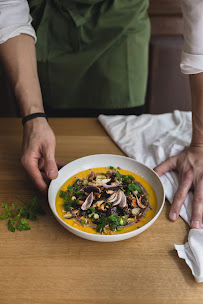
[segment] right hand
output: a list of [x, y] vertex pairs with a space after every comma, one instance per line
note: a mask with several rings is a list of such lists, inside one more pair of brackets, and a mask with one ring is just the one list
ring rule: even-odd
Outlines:
[[21, 161], [23, 166], [36, 185], [42, 192], [47, 193], [49, 180], [57, 178], [58, 174], [58, 168], [62, 167], [65, 163], [60, 163], [55, 161], [55, 152], [56, 142], [54, 134], [52, 130], [47, 122], [45, 118], [36, 118], [29, 121], [24, 125], [23, 134], [22, 150]]

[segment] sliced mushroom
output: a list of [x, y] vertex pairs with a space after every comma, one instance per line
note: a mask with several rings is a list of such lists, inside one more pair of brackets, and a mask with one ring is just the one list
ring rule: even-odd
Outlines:
[[88, 177], [88, 180], [91, 181], [95, 179], [96, 178], [96, 174], [92, 171]]
[[124, 193], [120, 190], [116, 192], [117, 196], [115, 201], [113, 202], [112, 207], [119, 205], [122, 199], [122, 193]]
[[91, 206], [93, 201], [93, 192], [91, 192], [88, 196], [84, 202], [81, 207], [82, 210], [85, 210]]
[[113, 193], [107, 200], [107, 202], [112, 203], [110, 202], [115, 202], [117, 199], [117, 191]]
[[63, 216], [64, 218], [69, 219], [75, 218], [75, 215], [74, 217], [70, 211], [69, 211], [64, 215]]
[[116, 183], [108, 185], [107, 184], [103, 184], [103, 187], [107, 189], [114, 188], [115, 188], [121, 185], [123, 183], [119, 182], [121, 183]]
[[124, 208], [127, 204], [126, 196], [125, 195], [123, 191], [121, 190], [119, 190], [115, 192], [107, 199], [107, 202], [113, 202], [112, 207], [119, 205], [120, 208]]
[[148, 206], [142, 204], [141, 201], [141, 197], [138, 199], [137, 195], [136, 198], [137, 204], [140, 208], [144, 209]]
[[96, 186], [102, 186], [106, 185], [107, 186], [106, 184], [112, 180], [110, 179], [100, 179], [102, 180], [97, 180], [96, 182]]
[[126, 207], [127, 203], [127, 200], [125, 195], [123, 191], [120, 190], [118, 191], [121, 191], [121, 199], [119, 205], [120, 208], [122, 208]]
[[93, 205], [93, 207], [97, 207], [104, 203], [106, 201], [103, 200], [102, 200], [95, 202]]
[[73, 212], [72, 208], [70, 211], [72, 215], [72, 216], [77, 217], [79, 215], [80, 211], [79, 209], [74, 210]]

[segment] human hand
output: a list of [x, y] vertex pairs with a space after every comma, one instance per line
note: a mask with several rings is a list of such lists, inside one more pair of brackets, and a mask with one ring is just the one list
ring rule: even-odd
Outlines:
[[177, 191], [174, 196], [173, 202], [170, 209], [169, 216], [170, 220], [175, 221], [178, 217], [180, 213], [180, 209], [184, 202], [188, 192], [193, 185], [194, 189], [194, 193], [192, 209], [191, 228], [201, 228], [202, 223], [203, 209], [203, 146], [194, 146], [192, 145], [176, 156], [170, 157], [163, 162], [154, 169], [156, 173], [160, 176], [165, 173], [169, 171], [174, 170], [178, 171], [179, 175], [179, 186]]
[[55, 161], [55, 149], [56, 143], [54, 134], [52, 130], [47, 122], [44, 118], [36, 118], [29, 121], [24, 125], [23, 133], [23, 137], [21, 158], [21, 162], [23, 166], [36, 185], [42, 192], [47, 193], [49, 181], [56, 178], [58, 175], [58, 168], [62, 167], [65, 163]]

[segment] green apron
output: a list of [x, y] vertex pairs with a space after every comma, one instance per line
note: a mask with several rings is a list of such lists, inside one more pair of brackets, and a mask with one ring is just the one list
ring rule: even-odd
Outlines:
[[75, 109], [79, 108], [94, 109], [115, 109], [136, 107], [144, 104], [147, 80], [148, 60], [148, 47], [150, 31], [150, 26], [147, 14], [148, 0], [30, 0], [29, 3], [34, 27], [37, 33], [37, 42], [36, 46], [38, 65], [38, 71], [42, 92], [44, 104], [54, 109]]

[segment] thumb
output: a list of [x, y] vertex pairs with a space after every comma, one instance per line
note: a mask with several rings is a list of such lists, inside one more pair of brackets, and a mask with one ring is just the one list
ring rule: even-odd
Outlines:
[[45, 155], [44, 156], [44, 170], [46, 174], [47, 177], [52, 180], [53, 179], [57, 178], [58, 174], [58, 170], [55, 159], [54, 154], [55, 153], [51, 151], [47, 151]]
[[163, 162], [154, 168], [154, 171], [160, 176], [161, 176], [167, 172], [173, 170], [175, 170], [176, 166], [176, 157], [173, 156], [168, 158]]

